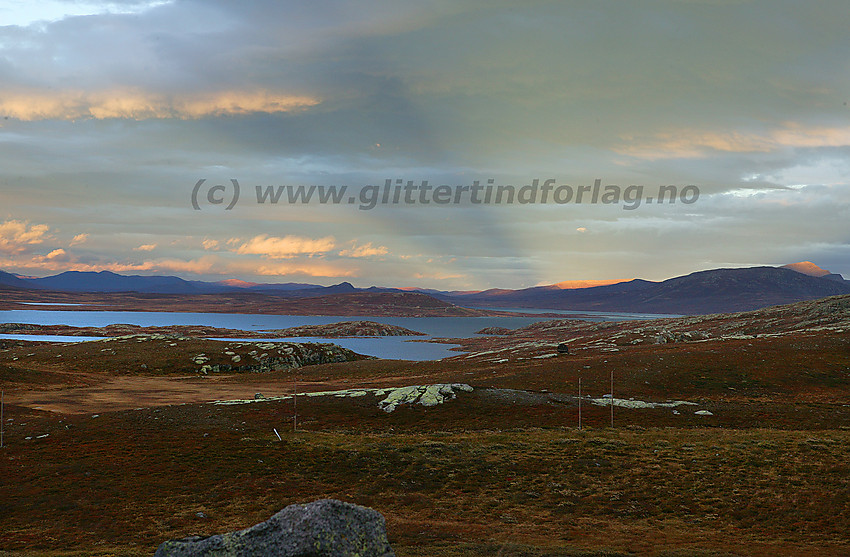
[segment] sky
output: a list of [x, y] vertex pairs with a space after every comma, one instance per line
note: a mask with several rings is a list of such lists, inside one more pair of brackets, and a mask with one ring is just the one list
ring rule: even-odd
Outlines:
[[[704, 269], [783, 264], [807, 260], [850, 278], [850, 15], [847, 0], [796, 2], [777, 0], [614, 0], [504, 2], [497, 0], [247, 1], [121, 0], [110, 2], [0, 0], [0, 270], [40, 277], [68, 270], [177, 275], [187, 279], [425, 287], [446, 290], [517, 288], [575, 280], [664, 279]], [[288, 203], [285, 187], [347, 188], [339, 203]], [[469, 187], [489, 184], [505, 188], [500, 203], [472, 199]], [[381, 197], [386, 180], [430, 188]], [[678, 193], [657, 203], [659, 186]], [[259, 194], [283, 190], [277, 204]], [[436, 186], [446, 186], [450, 200], [435, 196]], [[593, 204], [592, 187], [598, 179], [601, 190]]]

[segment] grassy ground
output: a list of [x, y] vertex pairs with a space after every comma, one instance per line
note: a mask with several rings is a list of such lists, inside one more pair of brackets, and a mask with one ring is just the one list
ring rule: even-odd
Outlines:
[[[384, 432], [346, 431], [320, 423], [323, 401], [314, 399], [301, 402], [309, 431], [290, 432], [289, 409], [283, 402], [229, 407], [195, 405], [110, 413], [98, 417], [22, 414], [22, 432], [50, 436], [26, 441], [15, 436], [0, 454], [0, 547], [30, 555], [150, 555], [160, 541], [192, 534], [209, 534], [247, 527], [266, 518], [288, 504], [330, 497], [373, 507], [386, 516], [391, 540], [399, 555], [578, 555], [582, 554], [715, 555], [842, 555], [850, 551], [850, 458], [850, 431], [797, 431], [652, 428], [643, 430], [618, 429], [526, 428], [505, 431], [469, 430], [391, 433], [433, 415], [437, 423], [462, 408], [462, 400], [452, 407], [402, 409], [384, 418]], [[361, 400], [344, 400], [352, 415], [369, 413]], [[284, 436], [278, 442], [273, 426]]]
[[[839, 330], [806, 331], [759, 338], [730, 338], [666, 344], [629, 343], [643, 333], [630, 331], [615, 344], [612, 331], [602, 327], [575, 342], [569, 356], [550, 357], [552, 341], [565, 331], [475, 341], [477, 353], [437, 362], [363, 360], [264, 373], [201, 378], [192, 359], [199, 353], [219, 358], [231, 344], [197, 340], [175, 343], [127, 342], [109, 352], [101, 342], [73, 347], [15, 342], [0, 350], [0, 386], [6, 390], [5, 448], [0, 449], [0, 557], [151, 555], [160, 542], [193, 534], [212, 534], [243, 528], [264, 520], [288, 504], [330, 497], [375, 508], [386, 517], [391, 543], [401, 557], [621, 555], [700, 556], [850, 555], [850, 333]], [[298, 397], [298, 431], [294, 433], [292, 400], [223, 406], [199, 401], [290, 393], [296, 378], [301, 391], [467, 382], [475, 390], [437, 407], [404, 406], [389, 415], [379, 409], [373, 393], [358, 398]], [[575, 386], [581, 377], [585, 393], [597, 397], [607, 392], [613, 369], [617, 397], [651, 401], [684, 399], [696, 404], [674, 408], [615, 409], [615, 429], [609, 428], [610, 408], [584, 403], [582, 410], [584, 430], [578, 431]], [[145, 401], [127, 397], [101, 411], [91, 389], [154, 380], [164, 389]], [[46, 412], [33, 407], [49, 403], [58, 411]]]

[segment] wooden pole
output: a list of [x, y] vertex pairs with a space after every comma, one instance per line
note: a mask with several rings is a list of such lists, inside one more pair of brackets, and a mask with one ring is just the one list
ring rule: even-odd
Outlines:
[[294, 406], [293, 427], [293, 431], [296, 432], [297, 430], [297, 379], [293, 374], [294, 387], [294, 391], [293, 402]]
[[578, 429], [581, 430], [582, 426], [582, 415], [581, 384], [581, 379], [579, 376], [578, 381]]
[[0, 391], [0, 448], [4, 448], [4, 422], [5, 424], [4, 415], [4, 391]]
[[610, 378], [611, 376], [611, 389], [610, 412], [611, 416], [610, 419], [612, 429], [614, 426], [614, 373], [612, 367]]

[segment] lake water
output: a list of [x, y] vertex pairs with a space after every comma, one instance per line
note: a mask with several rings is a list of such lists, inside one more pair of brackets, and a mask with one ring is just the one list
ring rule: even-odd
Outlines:
[[[261, 331], [305, 325], [320, 325], [344, 321], [367, 320], [403, 327], [424, 333], [426, 337], [390, 337], [330, 339], [299, 337], [280, 338], [270, 335], [266, 339], [299, 342], [331, 342], [360, 353], [389, 359], [432, 360], [459, 354], [449, 349], [453, 346], [420, 341], [435, 337], [462, 338], [476, 336], [475, 332], [486, 327], [502, 327], [513, 329], [552, 318], [518, 317], [417, 317], [333, 316], [256, 315], [205, 313], [78, 311], [18, 310], [0, 311], [0, 323], [19, 323], [45, 325], [65, 325], [77, 327], [102, 327], [112, 324], [129, 324], [143, 326], [193, 325], [252, 331]], [[41, 340], [56, 342], [88, 341], [88, 337], [60, 337], [44, 335], [0, 335], [4, 339]], [[646, 319], [660, 316], [595, 312], [588, 320], [595, 321], [638, 319]], [[575, 312], [576, 315], [587, 315], [592, 312]]]

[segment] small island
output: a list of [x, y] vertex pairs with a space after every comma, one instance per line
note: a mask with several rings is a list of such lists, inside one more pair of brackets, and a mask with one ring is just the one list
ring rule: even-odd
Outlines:
[[328, 338], [361, 337], [402, 336], [425, 336], [425, 334], [402, 327], [370, 321], [347, 321], [321, 325], [307, 325], [267, 331], [276, 335], [287, 337], [315, 337]]

